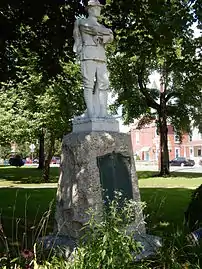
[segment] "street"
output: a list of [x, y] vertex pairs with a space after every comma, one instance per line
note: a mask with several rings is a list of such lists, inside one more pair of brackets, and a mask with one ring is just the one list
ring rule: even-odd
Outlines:
[[[186, 167], [174, 166], [170, 166], [170, 171], [183, 172], [198, 173], [202, 173], [202, 166]], [[145, 166], [142, 162], [141, 164], [136, 163], [136, 170], [139, 171], [158, 171], [158, 167], [155, 165], [149, 165], [148, 162]]]
[[[170, 166], [170, 171], [183, 172], [200, 173], [202, 173], [202, 166], [198, 166], [196, 165], [193, 167], [186, 167], [174, 166]], [[151, 164], [148, 163], [150, 162], [145, 162], [145, 165], [142, 161], [141, 163], [137, 162], [136, 163], [136, 170], [139, 171], [158, 171], [158, 169], [157, 165]], [[60, 165], [58, 164], [50, 164], [50, 167], [60, 167]], [[38, 164], [25, 164], [25, 166], [38, 166]]]

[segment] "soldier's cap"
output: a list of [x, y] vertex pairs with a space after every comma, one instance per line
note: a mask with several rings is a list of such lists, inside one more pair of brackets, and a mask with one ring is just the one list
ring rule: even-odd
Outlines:
[[98, 6], [103, 7], [102, 3], [101, 5], [100, 2], [97, 0], [89, 0], [88, 3], [89, 4], [85, 7], [88, 8], [95, 6]]

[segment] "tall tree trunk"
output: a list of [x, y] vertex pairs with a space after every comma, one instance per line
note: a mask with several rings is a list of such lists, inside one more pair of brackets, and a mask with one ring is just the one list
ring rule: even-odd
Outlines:
[[159, 121], [159, 125], [160, 143], [160, 174], [161, 176], [165, 176], [170, 174], [169, 169], [169, 161], [168, 142], [168, 137], [167, 118], [167, 112], [166, 105], [165, 92], [161, 92], [160, 95], [160, 102]]
[[44, 140], [44, 133], [42, 130], [39, 136], [39, 164], [38, 169], [42, 169], [40, 170], [44, 169], [44, 163], [45, 159], [44, 148], [45, 147]]
[[48, 144], [49, 144], [47, 151], [47, 155], [45, 159], [45, 163], [43, 171], [43, 182], [49, 182], [50, 170], [50, 163], [54, 153], [55, 142], [55, 138], [54, 135], [51, 135], [50, 138], [50, 140]]
[[160, 175], [165, 176], [170, 174], [169, 171], [169, 162], [168, 143], [168, 139], [167, 118], [167, 108], [166, 91], [168, 78], [167, 76], [166, 65], [166, 61], [162, 67], [161, 74], [160, 99], [160, 104], [158, 104], [148, 92], [143, 80], [145, 67], [145, 63], [143, 63], [142, 67], [138, 76], [138, 82], [140, 90], [144, 96], [147, 103], [149, 107], [151, 107], [157, 111], [158, 115], [158, 124], [160, 139]]

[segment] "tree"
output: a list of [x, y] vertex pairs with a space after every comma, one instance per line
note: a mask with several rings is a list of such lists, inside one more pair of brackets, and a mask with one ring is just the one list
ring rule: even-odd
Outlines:
[[[58, 133], [53, 137], [63, 136], [62, 129], [68, 132], [71, 126], [70, 122], [71, 116], [83, 110], [83, 104], [82, 95], [77, 93], [79, 83], [77, 79], [79, 75], [78, 68], [73, 64], [74, 58], [73, 49], [73, 27], [76, 15], [85, 13], [84, 8], [81, 2], [76, 0], [68, 1], [63, 0], [55, 2], [49, 3], [43, 0], [39, 3], [19, 0], [15, 1], [10, 0], [0, 2], [0, 28], [2, 32], [0, 36], [0, 86], [2, 92], [9, 91], [4, 95], [5, 106], [2, 106], [2, 122], [8, 123], [10, 121], [15, 128], [14, 133], [12, 127], [5, 124], [2, 128], [2, 140], [22, 139], [24, 137], [31, 140], [38, 137], [40, 146], [40, 167], [43, 167], [44, 148], [46, 135], [50, 135], [50, 131], [55, 133], [54, 125], [56, 121], [45, 120], [46, 113], [42, 114], [40, 113], [48, 103], [49, 94], [56, 94], [50, 91], [50, 87], [57, 89], [57, 85], [62, 84], [64, 97], [60, 96], [59, 101], [56, 105], [61, 105], [61, 113], [60, 117], [63, 118], [60, 128], [56, 125]], [[6, 107], [8, 94], [11, 95], [11, 106], [16, 108], [14, 113], [7, 105]], [[16, 123], [15, 114], [21, 124], [21, 129]], [[38, 99], [44, 100], [43, 109], [39, 110], [42, 106]], [[74, 72], [74, 78], [70, 76]], [[54, 107], [54, 101], [50, 104]], [[59, 115], [58, 109], [55, 114]], [[56, 95], [59, 96], [60, 89]], [[34, 117], [38, 113], [38, 118]], [[46, 125], [43, 127], [42, 121]], [[66, 124], [66, 130], [63, 126]], [[21, 106], [17, 105], [21, 102]], [[64, 125], [64, 117], [66, 122]], [[41, 121], [39, 124], [39, 117]]]
[[[201, 45], [201, 41], [193, 39], [193, 31], [191, 27], [196, 20], [194, 6], [192, 1], [180, 1], [176, 0], [170, 1], [163, 0], [145, 1], [119, 1], [109, 0], [105, 15], [106, 21], [114, 30], [116, 37], [116, 44], [109, 52], [110, 58], [109, 63], [111, 78], [111, 86], [118, 93], [117, 106], [122, 105], [125, 122], [133, 122], [134, 118], [142, 118], [148, 122], [148, 118], [156, 120], [160, 136], [161, 169], [160, 174], [165, 175], [169, 174], [169, 162], [167, 132], [167, 121], [171, 122], [179, 135], [185, 131], [190, 132], [190, 123], [198, 117], [202, 99], [201, 90], [201, 57], [196, 52]], [[149, 77], [156, 70], [161, 76], [161, 83], [160, 91], [155, 87], [148, 87]]]
[[19, 143], [36, 140], [42, 137], [44, 141], [43, 145], [41, 145], [40, 150], [44, 152], [44, 146], [45, 148], [45, 154], [44, 181], [49, 181], [49, 168], [50, 162], [54, 153], [55, 143], [57, 139], [61, 140], [64, 135], [71, 131], [71, 121], [74, 115], [77, 115], [82, 113], [84, 109], [83, 95], [80, 94], [81, 91], [79, 66], [71, 62], [67, 63], [63, 63], [63, 73], [49, 80], [44, 83], [42, 74], [35, 71], [36, 55], [29, 56], [27, 59], [23, 58], [24, 66], [21, 64], [18, 74], [20, 78], [18, 83], [13, 83], [13, 85], [5, 84], [4, 89], [1, 90], [0, 100], [2, 105], [0, 108], [1, 112], [0, 119], [0, 133], [2, 137], [2, 141], [15, 142]]
[[33, 115], [34, 125], [38, 127], [41, 130], [43, 130], [46, 140], [46, 154], [44, 174], [44, 181], [48, 181], [49, 173], [49, 165], [55, 150], [55, 145], [56, 139], [62, 139], [63, 136], [68, 133], [72, 131], [72, 122], [73, 116], [80, 114], [84, 111], [84, 104], [83, 95], [79, 93], [81, 93], [79, 66], [71, 63], [64, 65], [64, 75], [58, 75], [56, 79], [52, 80], [46, 88], [44, 93], [36, 96], [37, 100], [36, 103], [37, 109]]
[[16, 78], [16, 73], [18, 70], [18, 58], [15, 53], [16, 49], [24, 51], [26, 49], [37, 54], [38, 58], [38, 65], [35, 66], [37, 71], [43, 74], [44, 79], [48, 79], [62, 72], [61, 58], [66, 62], [71, 61], [74, 56], [72, 51], [73, 39], [72, 34], [75, 15], [84, 13], [84, 8], [80, 1], [75, 0], [69, 1], [64, 0], [56, 1], [48, 1], [43, 0], [39, 2], [28, 0], [25, 2], [22, 0], [18, 0], [14, 1], [10, 0], [6, 1], [2, 0], [0, 4], [0, 54], [0, 83]]

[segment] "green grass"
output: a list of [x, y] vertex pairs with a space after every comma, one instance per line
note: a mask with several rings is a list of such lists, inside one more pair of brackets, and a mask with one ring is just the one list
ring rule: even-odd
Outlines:
[[145, 211], [145, 215], [148, 216], [146, 219], [148, 231], [156, 234], [164, 236], [174, 232], [178, 228], [182, 229], [184, 217], [184, 213], [190, 200], [191, 195], [192, 191], [188, 189], [182, 188], [169, 188], [171, 189], [163, 188], [141, 188], [140, 190], [141, 196], [141, 200], [146, 202], [147, 206]]
[[[39, 227], [39, 222], [43, 217], [44, 213], [48, 210], [51, 203], [53, 202], [52, 210], [49, 223], [47, 227], [47, 233], [52, 232], [54, 215], [56, 191], [56, 188], [52, 188], [44, 189], [46, 188], [34, 189], [26, 189], [6, 188], [2, 188], [0, 191], [0, 204], [1, 220], [4, 231], [8, 239], [11, 244], [21, 244], [22, 242], [23, 234], [26, 232], [29, 238], [28, 245], [32, 245], [31, 244], [32, 237], [37, 227]], [[1, 240], [0, 241], [0, 250], [3, 246]], [[36, 227], [33, 229], [34, 225]]]
[[198, 187], [198, 186], [202, 184], [202, 173], [192, 173], [176, 172], [172, 172], [170, 177], [156, 177], [156, 172], [146, 171], [138, 171], [139, 185], [140, 188], [148, 188], [146, 187], [155, 188], [181, 188], [194, 189]]
[[[172, 172], [170, 177], [165, 178], [161, 177], [156, 177], [156, 172], [146, 171], [138, 171], [139, 185], [141, 188], [148, 187], [155, 187], [170, 188], [174, 187], [181, 188], [195, 188], [201, 184], [202, 184], [202, 173], [192, 173]], [[9, 166], [0, 166], [0, 187], [35, 187], [37, 184], [42, 182], [42, 171], [36, 168], [36, 166], [26, 167], [17, 168]], [[58, 183], [60, 169], [59, 167], [50, 167], [50, 183]]]
[[[36, 166], [26, 167], [26, 166], [18, 168], [10, 166], [0, 166], [0, 187], [3, 186], [19, 186], [19, 184], [31, 184], [38, 183], [42, 182], [42, 170], [39, 169], [38, 170]], [[59, 182], [58, 181], [60, 169], [59, 167], [51, 167], [50, 170], [50, 182], [55, 183]]]
[[145, 171], [138, 171], [139, 185], [141, 196], [142, 201], [146, 201], [147, 207], [145, 211], [145, 215], [148, 215], [147, 222], [147, 228], [152, 232], [164, 236], [174, 232], [177, 229], [183, 229], [184, 213], [189, 203], [191, 197], [192, 189], [195, 189], [202, 184], [202, 173], [192, 173], [176, 172], [172, 172], [170, 177], [156, 177], [157, 172]]
[[[15, 240], [15, 231], [16, 223], [19, 222], [18, 227], [18, 236], [21, 242], [26, 227], [30, 236], [31, 234], [31, 227], [35, 224], [37, 225], [41, 219], [45, 211], [47, 211], [52, 200], [54, 200], [56, 196], [56, 189], [26, 189], [4, 188], [0, 190], [0, 206], [2, 223], [6, 234], [11, 242], [12, 240], [12, 233]], [[140, 188], [142, 201], [147, 202], [147, 207], [145, 211], [145, 215], [148, 215], [147, 224], [148, 232], [159, 235], [166, 236], [176, 230], [176, 227], [182, 227], [183, 225], [184, 212], [189, 202], [191, 190], [187, 189], [173, 188], [174, 189], [158, 188]], [[53, 227], [54, 212], [55, 206], [54, 204], [47, 232], [51, 232]]]
[[[40, 188], [41, 184], [25, 184], [26, 181], [33, 182], [38, 181], [41, 177], [41, 171], [35, 168], [24, 168], [0, 167], [0, 185], [4, 182], [4, 188], [0, 188], [0, 208], [2, 224], [9, 241], [17, 241], [15, 238], [15, 233], [16, 223], [18, 223], [18, 243], [21, 244], [24, 232], [27, 228], [29, 238], [32, 234], [32, 228], [34, 224], [38, 225], [45, 211], [47, 211], [52, 200], [55, 200], [56, 194], [56, 188]], [[159, 235], [164, 237], [169, 235], [178, 228], [182, 229], [183, 225], [184, 212], [189, 202], [192, 190], [189, 188], [197, 188], [202, 182], [202, 174], [174, 173], [173, 172], [172, 177], [162, 178], [152, 177], [156, 172], [138, 172], [140, 189], [142, 201], [147, 202], [147, 207], [145, 211], [148, 232]], [[54, 181], [57, 181], [59, 176], [59, 168], [51, 168], [51, 176]], [[53, 227], [54, 213], [55, 206], [54, 204], [48, 227], [47, 228], [47, 232], [51, 232]], [[9, 187], [11, 183], [16, 188], [6, 188], [6, 183]], [[19, 188], [22, 186], [31, 186], [35, 188]]]

